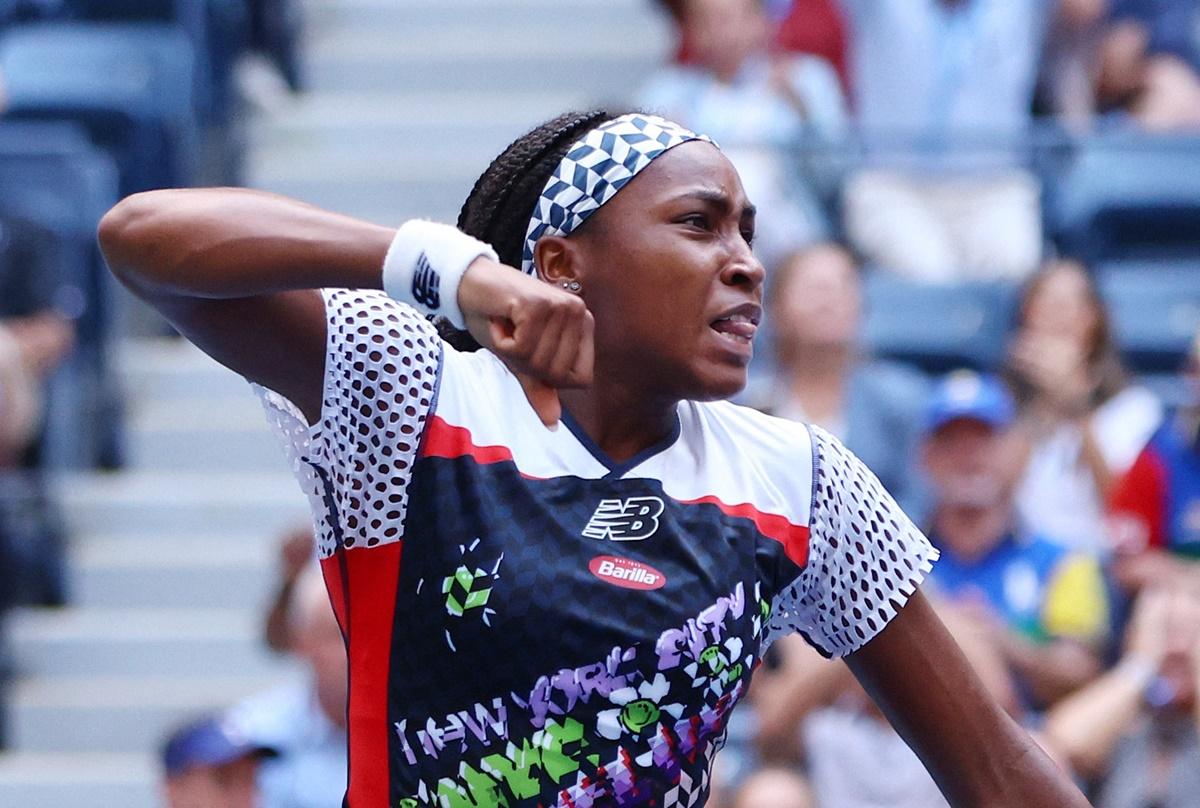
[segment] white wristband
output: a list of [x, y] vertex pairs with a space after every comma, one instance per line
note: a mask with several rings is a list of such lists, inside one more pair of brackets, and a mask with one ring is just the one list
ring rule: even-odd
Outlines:
[[486, 256], [494, 261], [499, 260], [496, 252], [487, 244], [466, 234], [449, 225], [423, 220], [409, 220], [398, 229], [384, 261], [382, 282], [385, 293], [395, 300], [408, 303], [429, 315], [443, 316], [458, 329], [466, 329], [465, 320], [457, 302], [457, 293], [462, 277], [471, 263], [480, 256]]

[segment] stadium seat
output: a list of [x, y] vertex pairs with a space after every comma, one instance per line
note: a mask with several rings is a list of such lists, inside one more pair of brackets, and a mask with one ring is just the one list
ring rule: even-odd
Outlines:
[[1114, 134], [1089, 139], [1079, 148], [1049, 201], [1049, 225], [1065, 251], [1093, 263], [1106, 260], [1200, 257], [1200, 136], [1154, 136], [1130, 134]]
[[196, 61], [194, 97], [198, 117], [205, 123], [226, 123], [232, 110], [232, 70], [235, 59], [245, 45], [248, 12], [246, 0], [63, 0], [75, 18], [96, 22], [151, 22], [176, 24], [186, 32], [192, 43]]
[[935, 285], [911, 281], [877, 271], [868, 275], [865, 286], [866, 314], [865, 330], [867, 345], [873, 355], [912, 363], [928, 373], [939, 374], [958, 367], [992, 369], [1001, 361], [1016, 291], [1010, 285], [985, 283]]
[[196, 121], [192, 107], [193, 68], [191, 43], [180, 28], [169, 25], [94, 25], [71, 23], [44, 23], [13, 28], [0, 41], [0, 74], [4, 74], [9, 104], [7, 114], [9, 118], [74, 120], [86, 126], [94, 142], [112, 151], [120, 169], [124, 194], [156, 187], [189, 185], [197, 139]]
[[1149, 263], [1124, 262], [1102, 265], [1096, 269], [1097, 284], [1109, 310], [1116, 339], [1130, 367], [1141, 373], [1172, 373], [1180, 368], [1192, 340], [1200, 327], [1200, 259], [1192, 261]]

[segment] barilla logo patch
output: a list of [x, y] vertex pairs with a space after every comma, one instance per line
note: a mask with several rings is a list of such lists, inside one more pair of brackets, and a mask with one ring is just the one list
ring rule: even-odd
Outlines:
[[654, 590], [664, 587], [667, 578], [656, 569], [646, 564], [623, 558], [603, 555], [595, 557], [589, 564], [589, 570], [597, 577], [609, 583], [625, 588], [641, 590]]

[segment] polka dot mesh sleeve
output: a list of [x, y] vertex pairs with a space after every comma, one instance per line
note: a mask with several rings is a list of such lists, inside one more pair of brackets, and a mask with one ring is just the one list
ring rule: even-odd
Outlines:
[[770, 626], [772, 636], [787, 631], [798, 631], [825, 656], [843, 656], [858, 649], [876, 635], [896, 614], [930, 570], [938, 553], [894, 501], [871, 471], [828, 432], [812, 427], [814, 482], [808, 562], [798, 578], [783, 589], [773, 605]]
[[408, 500], [408, 486], [420, 440], [434, 400], [442, 348], [435, 329], [419, 312], [378, 292], [359, 290], [326, 291], [327, 346], [321, 420], [310, 428], [293, 404], [270, 390], [258, 388], [272, 426], [285, 440], [285, 450], [312, 507], [320, 557], [327, 557], [338, 549], [370, 548], [401, 539]]

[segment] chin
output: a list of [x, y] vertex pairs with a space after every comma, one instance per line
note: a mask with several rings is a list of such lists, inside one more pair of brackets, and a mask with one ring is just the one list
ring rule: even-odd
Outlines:
[[746, 387], [748, 380], [748, 371], [746, 367], [722, 369], [720, 373], [711, 371], [703, 374], [697, 374], [695, 382], [691, 387], [692, 392], [685, 396], [688, 400], [701, 401], [712, 401], [728, 399], [738, 394]]

